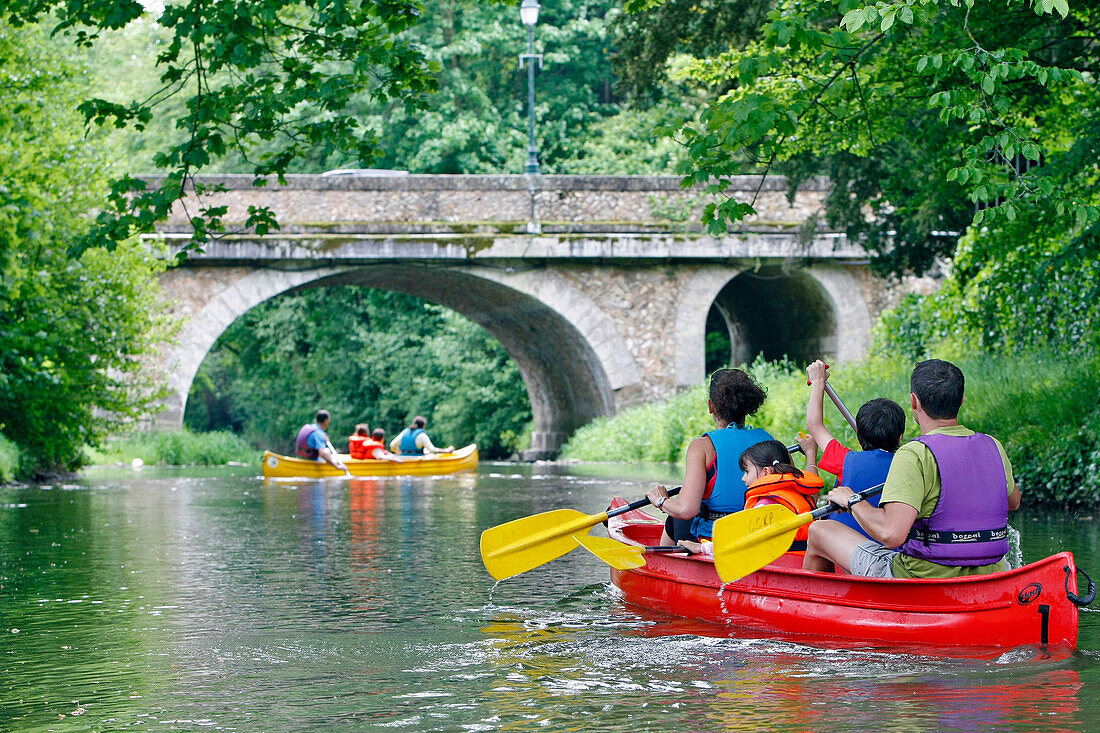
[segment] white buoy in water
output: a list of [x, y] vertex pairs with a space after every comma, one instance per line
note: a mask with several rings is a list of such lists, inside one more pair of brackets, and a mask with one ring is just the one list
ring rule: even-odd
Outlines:
[[131, 463], [132, 467], [136, 469], [140, 468], [144, 466], [144, 461], [140, 458], [134, 458]]

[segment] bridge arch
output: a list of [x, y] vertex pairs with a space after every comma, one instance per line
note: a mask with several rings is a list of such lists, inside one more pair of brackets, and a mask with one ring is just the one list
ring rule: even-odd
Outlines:
[[822, 356], [839, 362], [861, 357], [869, 347], [872, 316], [863, 299], [854, 296], [860, 292], [859, 280], [848, 268], [825, 265], [814, 265], [792, 269], [777, 264], [753, 268], [701, 267], [687, 284], [677, 315], [677, 385], [684, 386], [696, 385], [705, 378], [705, 349], [708, 317], [717, 317], [730, 336], [729, 364], [750, 363], [759, 353], [772, 360], [787, 356], [799, 365]]
[[302, 270], [222, 268], [216, 285], [209, 274], [181, 268], [170, 272], [163, 281], [168, 296], [174, 296], [188, 319], [176, 348], [168, 357], [171, 395], [159, 420], [165, 427], [180, 427], [190, 387], [206, 354], [229, 325], [248, 310], [277, 295], [302, 288], [332, 285], [357, 285], [404, 292], [450, 308], [477, 322], [497, 338], [518, 365], [529, 395], [535, 427], [528, 457], [552, 457], [575, 428], [640, 398], [639, 371], [612, 322], [588, 296], [566, 280], [546, 272], [519, 272], [487, 267], [442, 268], [413, 263], [311, 268]]

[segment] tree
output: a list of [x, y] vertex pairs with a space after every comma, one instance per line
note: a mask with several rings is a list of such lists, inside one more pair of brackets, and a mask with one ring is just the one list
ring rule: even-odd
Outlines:
[[[187, 0], [166, 5], [156, 22], [168, 31], [168, 42], [158, 50], [159, 87], [144, 98], [121, 103], [93, 97], [79, 106], [88, 122], [142, 131], [165, 100], [183, 98], [184, 106], [174, 123], [180, 137], [154, 155], [154, 165], [168, 171], [159, 189], [149, 190], [144, 181], [126, 175], [112, 182], [109, 208], [101, 212], [91, 232], [72, 247], [74, 255], [101, 244], [109, 249], [136, 233], [149, 232], [191, 185], [202, 191], [194, 175], [232, 149], [249, 163], [257, 185], [265, 185], [268, 176], [281, 177], [305, 151], [350, 150], [360, 165], [368, 166], [379, 156], [378, 141], [346, 108], [355, 94], [366, 93], [414, 108], [437, 86], [422, 52], [400, 35], [418, 20], [423, 6], [414, 0], [222, 0], [218, 2]], [[68, 34], [79, 46], [91, 46], [107, 31], [121, 29], [144, 14], [144, 6], [136, 0], [86, 0], [79, 2], [24, 0], [7, 4], [6, 13], [15, 25], [56, 17], [55, 33]], [[195, 247], [221, 228], [222, 207], [204, 207], [192, 217]], [[268, 210], [255, 208], [245, 224], [262, 232], [277, 224]], [[258, 141], [268, 143], [254, 160], [252, 154]]]
[[27, 471], [48, 472], [78, 467], [83, 444], [95, 444], [116, 426], [145, 413], [157, 396], [155, 385], [141, 376], [143, 362], [169, 333], [156, 300], [156, 274], [164, 267], [140, 244], [131, 240], [118, 243], [114, 255], [94, 250], [72, 260], [65, 251], [87, 224], [80, 213], [91, 207], [104, 190], [104, 162], [97, 138], [84, 138], [73, 105], [83, 85], [83, 72], [40, 27], [13, 28], [0, 20], [0, 73], [6, 81], [0, 88], [0, 226], [0, 430], [24, 450]]
[[[833, 184], [825, 219], [876, 253], [875, 264], [888, 273], [924, 272], [938, 260], [953, 257], [960, 234], [975, 227], [960, 253], [954, 276], [960, 289], [1014, 306], [998, 310], [997, 320], [982, 319], [980, 329], [996, 331], [990, 342], [1005, 342], [1003, 316], [1024, 310], [1020, 274], [1054, 270], [1070, 280], [1096, 250], [1094, 229], [1100, 213], [1094, 191], [1098, 127], [1090, 111], [1096, 107], [1096, 14], [1089, 4], [1071, 9], [1063, 0], [995, 4], [945, 0], [885, 2], [867, 5], [853, 0], [777, 0], [753, 41], [678, 62], [688, 77], [712, 90], [712, 99], [699, 118], [684, 125], [680, 134], [689, 156], [682, 168], [685, 186], [704, 182], [717, 199], [705, 210], [705, 222], [714, 233], [752, 212], [752, 202], [725, 196], [730, 175], [786, 173], [797, 183], [808, 175], [828, 174]], [[1013, 263], [1012, 272], [991, 276], [983, 262]], [[664, 8], [660, 3], [632, 0], [629, 7], [652, 13]], [[1027, 242], [1043, 241], [1035, 258], [1016, 250]], [[1041, 301], [1062, 300], [1067, 290], [1040, 293]], [[1044, 286], [1037, 282], [1026, 295], [1033, 299]]]

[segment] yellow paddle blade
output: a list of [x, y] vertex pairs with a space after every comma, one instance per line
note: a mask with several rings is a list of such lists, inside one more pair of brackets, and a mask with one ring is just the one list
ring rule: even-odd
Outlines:
[[578, 546], [573, 534], [585, 531], [608, 518], [608, 514], [586, 515], [573, 509], [560, 509], [518, 519], [486, 530], [481, 535], [480, 546], [483, 562], [490, 575], [499, 580], [522, 573], [546, 563], [569, 552]]
[[716, 520], [713, 527], [716, 571], [724, 583], [733, 582], [760, 569], [789, 550], [799, 528], [813, 521], [812, 513], [795, 514], [781, 504], [762, 506], [732, 514]]
[[644, 554], [644, 547], [639, 545], [628, 545], [613, 539], [578, 533], [572, 536], [576, 542], [607, 564], [616, 569], [625, 570], [641, 567], [645, 565]]

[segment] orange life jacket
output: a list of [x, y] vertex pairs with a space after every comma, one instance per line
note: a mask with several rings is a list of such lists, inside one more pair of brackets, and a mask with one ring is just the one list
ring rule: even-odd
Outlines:
[[376, 459], [380, 458], [380, 455], [376, 455], [376, 450], [381, 448], [384, 453], [385, 449], [385, 446], [383, 442], [370, 438], [365, 439], [363, 444], [364, 458], [372, 459]]
[[[817, 508], [814, 497], [823, 489], [823, 481], [820, 476], [806, 472], [800, 479], [793, 474], [770, 474], [762, 477], [753, 483], [746, 494], [745, 508], [749, 509], [758, 505], [760, 501], [766, 498], [785, 506], [796, 514], [810, 512]], [[805, 524], [799, 528], [789, 551], [795, 554], [805, 554], [809, 525]]]
[[362, 460], [368, 458], [366, 443], [371, 440], [369, 436], [365, 436], [356, 434], [348, 437], [350, 458]]

